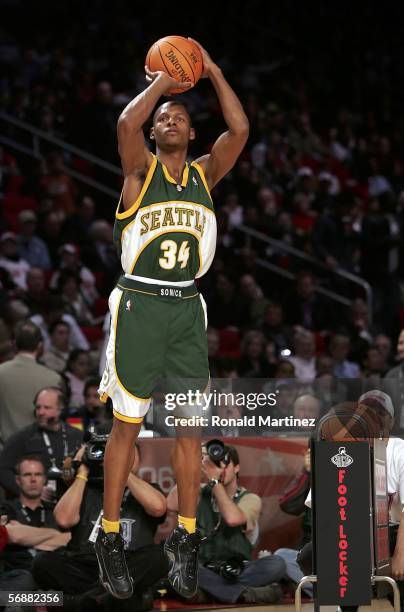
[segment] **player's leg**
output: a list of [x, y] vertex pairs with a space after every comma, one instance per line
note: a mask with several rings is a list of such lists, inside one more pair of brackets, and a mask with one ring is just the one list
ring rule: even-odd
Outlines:
[[113, 426], [106, 445], [104, 460], [104, 493], [103, 516], [102, 523], [105, 531], [119, 531], [119, 525], [117, 529], [107, 527], [107, 523], [114, 523], [119, 522], [120, 510], [123, 495], [132, 465], [134, 460], [135, 452], [134, 444], [141, 428], [141, 420], [136, 423], [132, 423], [126, 422], [114, 417]]
[[[201, 537], [196, 529], [196, 514], [199, 497], [201, 472], [201, 442], [199, 427], [177, 428], [177, 438], [173, 458], [173, 465], [178, 489], [179, 509], [178, 525], [165, 543], [165, 550], [170, 562], [169, 579], [172, 587], [184, 597], [193, 597], [197, 591], [198, 581], [198, 554]], [[206, 332], [205, 327], [205, 316], [200, 299], [196, 297], [177, 305], [172, 322], [170, 336], [170, 346], [167, 352], [167, 379], [171, 375], [175, 381], [173, 385], [181, 393], [204, 391], [209, 379]], [[201, 406], [194, 405], [181, 408], [177, 414], [182, 417], [200, 416]]]
[[111, 296], [110, 301], [112, 320], [106, 365], [100, 388], [101, 397], [110, 396], [114, 407], [114, 419], [113, 428], [107, 443], [104, 461], [104, 500], [102, 524], [95, 545], [100, 571], [100, 580], [107, 590], [116, 597], [123, 599], [131, 597], [133, 589], [124, 554], [124, 543], [120, 530], [119, 517], [122, 498], [134, 457], [134, 443], [139, 432], [143, 418], [149, 408], [156, 370], [159, 366], [153, 335], [159, 333], [155, 318], [150, 319], [150, 307], [140, 298], [129, 291], [115, 290]]
[[[184, 525], [190, 533], [195, 531], [195, 519], [200, 490], [201, 468], [202, 455], [201, 454], [201, 437], [195, 432], [188, 436], [181, 436], [181, 430], [179, 430], [175, 445], [173, 456], [173, 465], [178, 491], [179, 513], [179, 523]], [[193, 522], [193, 524], [186, 523], [183, 518]]]
[[104, 499], [102, 525], [99, 530], [95, 544], [95, 549], [98, 560], [100, 572], [100, 580], [104, 587], [115, 597], [122, 599], [130, 598], [133, 594], [132, 580], [126, 564], [124, 549], [124, 541], [120, 531], [120, 524], [119, 520], [121, 503], [124, 491], [134, 459], [134, 444], [141, 426], [141, 421], [137, 423], [126, 422], [114, 417], [113, 427], [106, 446], [104, 461]]

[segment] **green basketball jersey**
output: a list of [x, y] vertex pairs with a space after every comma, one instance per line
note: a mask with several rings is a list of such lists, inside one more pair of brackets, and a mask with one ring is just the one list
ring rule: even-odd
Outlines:
[[215, 254], [217, 229], [213, 205], [202, 168], [195, 162], [186, 165], [180, 186], [170, 176], [165, 165], [153, 155], [153, 160], [138, 198], [128, 210], [123, 210], [122, 195], [115, 216], [114, 237], [124, 272], [128, 274], [169, 282], [176, 282], [192, 280], [205, 274], [209, 268]]

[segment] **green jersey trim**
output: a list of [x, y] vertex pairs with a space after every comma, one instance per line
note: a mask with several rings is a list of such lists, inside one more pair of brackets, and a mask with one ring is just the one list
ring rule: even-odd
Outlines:
[[[163, 170], [164, 175], [167, 181], [175, 185], [179, 184], [178, 183], [175, 179], [173, 179], [169, 173], [167, 168], [163, 162], [159, 159], [160, 162]], [[186, 161], [185, 166], [183, 172], [181, 184], [182, 187], [186, 187], [187, 185], [189, 173], [189, 167], [187, 162]]]
[[191, 166], [195, 168], [197, 171], [202, 181], [206, 191], [212, 204], [213, 204], [213, 202], [210, 191], [203, 168], [195, 161], [191, 162]]

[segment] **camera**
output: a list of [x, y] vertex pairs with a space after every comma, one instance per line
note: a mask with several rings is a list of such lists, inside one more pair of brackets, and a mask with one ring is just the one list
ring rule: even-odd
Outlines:
[[64, 462], [63, 471], [63, 479], [66, 484], [71, 484], [75, 477], [78, 469], [81, 463], [85, 464], [89, 469], [88, 481], [97, 484], [102, 484], [104, 476], [103, 464], [106, 444], [108, 439], [108, 435], [103, 435], [92, 432], [85, 432], [84, 436], [85, 448], [83, 456], [81, 461], [73, 459], [74, 455], [66, 458]]
[[94, 433], [90, 433], [91, 436], [86, 445], [82, 460], [82, 462], [89, 467], [89, 473], [88, 480], [94, 483], [103, 483], [103, 477], [104, 473], [103, 468], [103, 464], [106, 444], [108, 439], [108, 435], [102, 435]]
[[219, 439], [212, 439], [205, 444], [206, 451], [211, 461], [221, 468], [221, 464], [225, 464], [227, 466], [230, 462], [230, 458], [229, 454], [228, 449], [223, 442]]
[[92, 466], [98, 466], [100, 462], [103, 462], [104, 458], [106, 444], [108, 439], [108, 435], [102, 435], [93, 433], [90, 438], [86, 445], [82, 461], [90, 468], [90, 473]]

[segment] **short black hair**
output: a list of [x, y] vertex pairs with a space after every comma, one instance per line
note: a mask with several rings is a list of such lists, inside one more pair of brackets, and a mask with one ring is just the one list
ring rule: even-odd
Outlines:
[[70, 332], [70, 324], [66, 321], [62, 319], [59, 319], [51, 323], [48, 330], [49, 331], [49, 335], [52, 335], [56, 328], [60, 325], [62, 325], [68, 328]]
[[29, 320], [25, 320], [17, 323], [14, 331], [17, 350], [22, 351], [27, 351], [34, 352], [38, 347], [43, 338], [40, 328], [31, 321]]
[[86, 380], [83, 393], [84, 397], [86, 397], [87, 393], [90, 388], [95, 387], [98, 389], [99, 385], [100, 385], [100, 381], [98, 378], [92, 377]]
[[174, 106], [178, 106], [182, 107], [185, 111], [185, 112], [189, 119], [190, 125], [192, 125], [192, 122], [190, 114], [186, 105], [186, 104], [180, 101], [174, 100], [169, 100], [159, 105], [155, 111], [153, 115], [152, 125], [153, 124], [154, 125], [157, 115], [162, 107], [163, 106], [167, 105]]
[[226, 445], [226, 450], [228, 454], [229, 458], [234, 465], [236, 466], [240, 464], [239, 456], [238, 452], [235, 447]]
[[43, 467], [44, 474], [46, 475], [46, 467], [43, 458], [38, 455], [30, 454], [24, 456], [20, 458], [16, 464], [14, 469], [16, 474], [18, 475], [20, 474], [21, 464], [26, 461], [35, 461], [41, 464]]
[[72, 365], [82, 354], [89, 355], [89, 351], [84, 349], [76, 348], [71, 351], [68, 358], [65, 370], [69, 372]]

